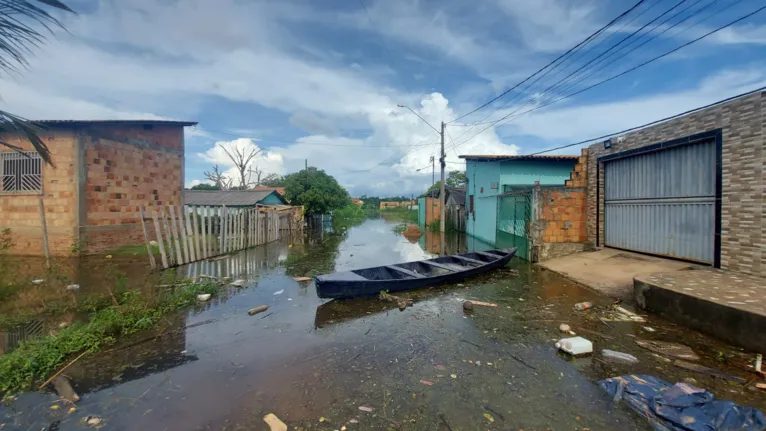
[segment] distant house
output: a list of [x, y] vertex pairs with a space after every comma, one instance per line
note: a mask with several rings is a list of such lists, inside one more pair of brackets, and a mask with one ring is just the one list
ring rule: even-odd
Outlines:
[[364, 204], [364, 203], [361, 199], [357, 198], [351, 198], [352, 203], [358, 206], [363, 206]]
[[197, 122], [146, 120], [47, 120], [37, 122], [43, 130], [40, 136], [50, 149], [53, 166], [45, 163], [25, 136], [12, 132], [0, 132], [0, 140], [19, 147], [22, 153], [0, 147], [0, 231], [6, 228], [11, 230], [14, 246], [10, 251], [16, 254], [43, 255], [43, 241], [40, 202], [44, 205], [50, 253], [54, 255], [69, 255], [74, 246], [83, 247], [90, 253], [144, 242], [139, 206], [182, 205], [184, 178], [184, 126], [196, 126]]
[[184, 200], [186, 205], [204, 206], [218, 207], [222, 206], [231, 207], [251, 207], [259, 205], [263, 206], [278, 205], [288, 205], [288, 203], [281, 194], [272, 189], [263, 191], [249, 190], [214, 191], [186, 190], [184, 193]]
[[286, 192], [284, 187], [256, 187], [252, 189], [249, 190], [256, 191], [275, 191], [281, 195], [283, 197], [285, 196]]
[[461, 232], [465, 232], [466, 221], [465, 200], [466, 196], [466, 192], [465, 188], [446, 188], [447, 198], [445, 205], [445, 213], [447, 222], [451, 223], [455, 230]]
[[[527, 195], [518, 193], [531, 189], [536, 185], [545, 186], [564, 186], [567, 181], [571, 179], [571, 173], [581, 157], [576, 155], [550, 155], [528, 156], [506, 155], [460, 155], [466, 162], [466, 210], [467, 214], [466, 233], [492, 246], [501, 247], [515, 246], [528, 251], [529, 234], [526, 230], [531, 216], [531, 203]], [[526, 258], [520, 251], [519, 256]]]

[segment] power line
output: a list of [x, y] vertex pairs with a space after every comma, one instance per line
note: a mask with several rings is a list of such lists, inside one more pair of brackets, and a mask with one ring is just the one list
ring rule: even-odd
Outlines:
[[[197, 129], [207, 133], [252, 139], [258, 142], [276, 142], [287, 143], [295, 145], [308, 145], [325, 146], [344, 147], [367, 148], [385, 148], [406, 147], [419, 146], [417, 145], [408, 144], [394, 145], [371, 145], [337, 144], [315, 141], [303, 141], [299, 139], [295, 139], [291, 140], [274, 138], [265, 138], [219, 131], [215, 131], [198, 127]], [[366, 136], [359, 139], [365, 139], [372, 136]]]
[[[533, 156], [585, 144], [595, 142], [609, 138], [638, 130], [678, 118], [726, 103], [739, 98], [761, 92], [766, 91], [766, 86], [755, 89], [714, 102], [704, 106], [695, 108], [670, 116], [647, 123], [597, 137], [591, 138], [568, 144], [555, 147], [524, 155], [525, 156]], [[505, 161], [504, 160], [492, 160], [483, 163], [492, 163]]]
[[674, 53], [715, 33], [721, 30], [744, 20], [766, 9], [766, 6], [762, 6], [754, 11], [726, 24], [708, 32], [690, 41], [660, 55], [652, 58], [618, 74], [565, 96], [553, 100], [523, 112], [509, 119], [513, 112], [499, 119], [494, 121], [488, 126], [473, 136], [462, 141], [457, 144], [459, 146], [474, 138], [495, 125], [507, 119], [506, 123], [526, 114], [543, 108], [550, 105], [574, 96], [611, 81], [656, 61]]
[[636, 4], [626, 11], [592, 34], [569, 50], [552, 61], [545, 66], [504, 92], [475, 109], [451, 121], [450, 123], [457, 121], [480, 110], [509, 93], [519, 86], [555, 64], [556, 63], [563, 58], [581, 47], [586, 45], [594, 38], [599, 35], [614, 24], [617, 21], [634, 10], [646, 0], [639, 0]]

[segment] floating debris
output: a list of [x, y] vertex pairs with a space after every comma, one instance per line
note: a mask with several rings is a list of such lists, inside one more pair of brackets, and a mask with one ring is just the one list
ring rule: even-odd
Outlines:
[[591, 308], [592, 308], [592, 303], [588, 302], [582, 302], [574, 305], [573, 308], [574, 310], [581, 311], [587, 310]]
[[456, 379], [458, 376], [455, 374], [451, 374], [451, 376], [450, 374], [451, 378]]
[[745, 383], [747, 381], [745, 378], [718, 370], [693, 363], [681, 360], [676, 360], [672, 362], [674, 365], [684, 369], [709, 375], [715, 377], [733, 381], [741, 383]]
[[230, 285], [237, 287], [242, 287], [246, 286], [247, 281], [243, 279], [239, 279], [230, 283]]
[[443, 365], [435, 365], [434, 367], [438, 370], [446, 370], [446, 367]]
[[80, 289], [80, 285], [78, 284], [71, 284], [67, 286], [66, 285], [66, 289], [70, 291], [78, 290]]
[[[499, 306], [495, 303], [486, 302], [475, 300], [468, 300], [463, 303], [464, 310], [465, 309], [472, 309], [474, 305], [475, 306], [495, 307]], [[465, 308], [467, 304], [471, 308]]]
[[279, 290], [273, 293], [273, 295], [282, 295], [280, 294], [284, 293], [284, 289], [280, 289], [282, 290]]
[[602, 349], [602, 356], [605, 358], [623, 362], [630, 363], [638, 363], [639, 361], [635, 356], [625, 353], [606, 349]]
[[427, 386], [432, 386], [434, 383], [430, 381], [424, 380], [420, 380], [420, 383]]
[[285, 423], [280, 420], [277, 416], [272, 413], [270, 413], [264, 416], [264, 420], [269, 426], [271, 431], [287, 431], [287, 427]]
[[578, 337], [566, 338], [560, 340], [554, 345], [559, 349], [569, 354], [574, 356], [585, 355], [593, 352], [593, 347], [592, 342], [582, 337]]
[[66, 401], [72, 403], [79, 402], [80, 398], [76, 392], [74, 391], [68, 378], [64, 376], [60, 375], [51, 380], [54, 388], [60, 397]]
[[198, 294], [197, 297], [198, 301], [202, 302], [206, 302], [207, 301], [211, 298], [211, 294]]
[[491, 423], [493, 423], [495, 421], [493, 417], [488, 413], [484, 413], [483, 416]]
[[654, 332], [657, 331], [653, 328], [646, 326], [644, 326], [643, 329], [648, 332]]
[[374, 411], [374, 408], [369, 407], [365, 406], [359, 406], [358, 409], [365, 412], [370, 413]]
[[667, 342], [638, 339], [634, 341], [641, 347], [651, 351], [657, 353], [681, 359], [690, 360], [700, 360], [699, 356], [689, 347], [681, 344]]
[[269, 306], [267, 305], [262, 305], [250, 309], [249, 311], [248, 309], [248, 314], [251, 315], [251, 316], [262, 312], [268, 310]]
[[303, 282], [310, 281], [313, 279], [310, 277], [292, 277], [293, 280], [299, 282]]
[[94, 427], [100, 427], [104, 425], [104, 423], [103, 419], [97, 416], [93, 415], [89, 415], [84, 418], [85, 423], [89, 426]]
[[43, 283], [44, 281], [44, 279], [34, 279], [36, 280], [32, 280], [32, 284], [39, 285]]
[[566, 332], [567, 333], [571, 331], [571, 327], [567, 324], [563, 323], [559, 326], [559, 330], [562, 332]]

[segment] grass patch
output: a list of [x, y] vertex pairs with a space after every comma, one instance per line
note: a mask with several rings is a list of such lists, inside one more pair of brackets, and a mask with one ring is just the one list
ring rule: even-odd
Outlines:
[[155, 298], [147, 299], [139, 291], [129, 291], [116, 296], [113, 302], [87, 304], [86, 308], [92, 308], [92, 313], [87, 323], [77, 323], [53, 335], [24, 342], [19, 348], [0, 357], [0, 394], [13, 393], [32, 388], [35, 382], [40, 382], [54, 373], [72, 356], [83, 351], [98, 351], [101, 347], [114, 343], [118, 337], [153, 328], [165, 314], [192, 306], [197, 303], [197, 295], [203, 293], [213, 294], [218, 290], [215, 283], [200, 283], [186, 285], [170, 290]]
[[406, 221], [414, 223], [418, 222], [418, 210], [411, 210], [405, 207], [399, 207], [397, 208], [387, 208], [380, 211], [380, 216], [389, 221]]
[[405, 231], [406, 231], [409, 225], [407, 222], [401, 222], [393, 227], [392, 230], [394, 233], [401, 234]]

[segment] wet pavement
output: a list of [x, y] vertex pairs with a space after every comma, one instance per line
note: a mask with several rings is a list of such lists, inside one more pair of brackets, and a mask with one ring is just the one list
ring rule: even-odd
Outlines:
[[[599, 379], [629, 373], [648, 373], [673, 382], [687, 379], [719, 396], [762, 409], [766, 407], [764, 391], [752, 392], [743, 384], [677, 368], [634, 344], [636, 338], [685, 342], [702, 357], [700, 363], [749, 378], [743, 367], [750, 356], [697, 333], [650, 317], [644, 322], [617, 322], [605, 311], [612, 308], [612, 299], [596, 295], [553, 273], [514, 259], [508, 268], [459, 285], [442, 286], [401, 295], [415, 299], [415, 305], [400, 312], [395, 305], [372, 298], [327, 302], [316, 297], [312, 282], [295, 282], [292, 277], [414, 260], [431, 256], [418, 245], [391, 231], [393, 223], [369, 219], [362, 224], [337, 233], [324, 232], [296, 242], [272, 243], [217, 262], [180, 269], [178, 273], [227, 275], [248, 280], [245, 288], [228, 288], [212, 302], [192, 311], [169, 316], [153, 333], [138, 334], [103, 352], [84, 358], [67, 371], [82, 399], [73, 411], [50, 393], [24, 393], [8, 406], [0, 407], [0, 430], [78, 430], [87, 428], [82, 418], [98, 414], [108, 430], [267, 430], [262, 416], [273, 412], [292, 429], [405, 429], [412, 430], [545, 429], [636, 430], [650, 429], [644, 420], [609, 399], [594, 383]], [[606, 348], [634, 354], [642, 362], [632, 365], [608, 362], [598, 354], [573, 360], [553, 348], [562, 322], [593, 342], [597, 351]], [[461, 306], [465, 298], [498, 303], [498, 308], [476, 307], [468, 315]], [[572, 304], [590, 300], [596, 307], [586, 312], [572, 311]], [[271, 306], [267, 312], [249, 317], [247, 309], [263, 304]]]

